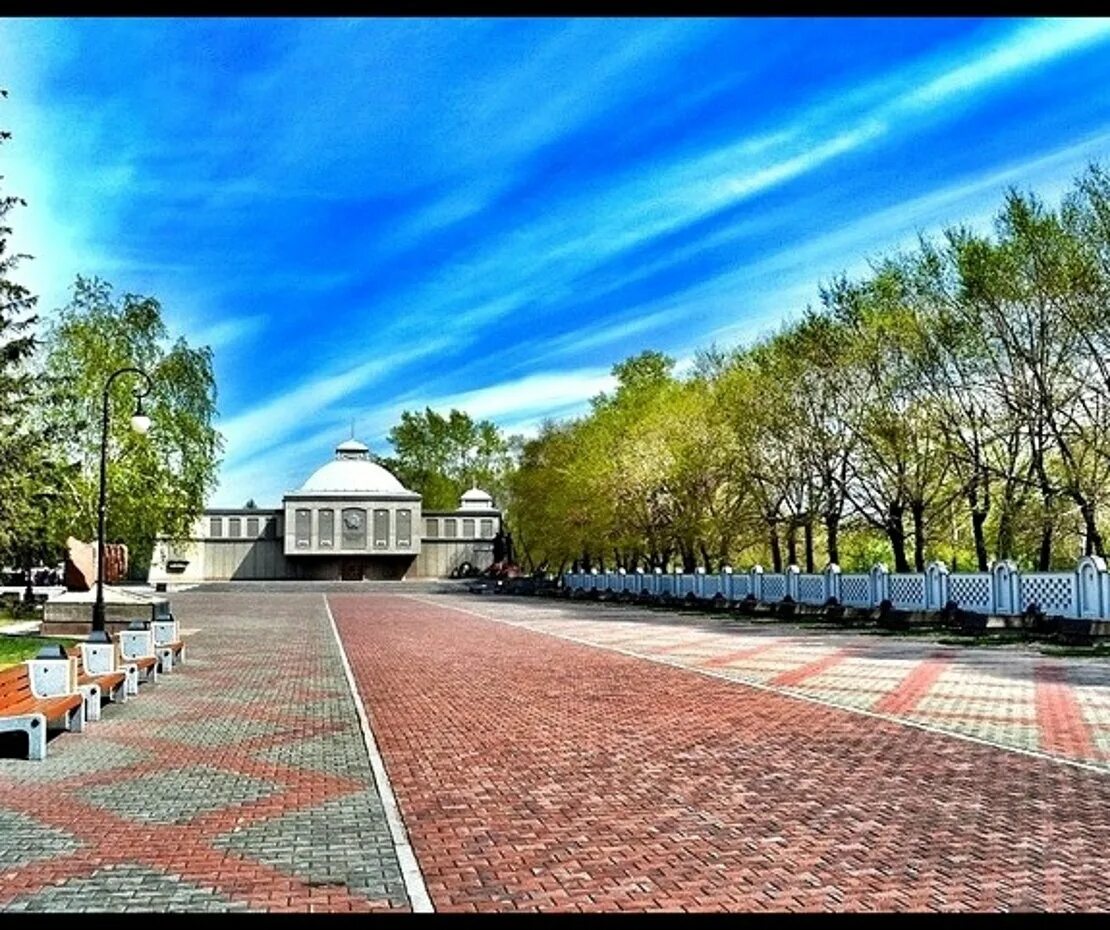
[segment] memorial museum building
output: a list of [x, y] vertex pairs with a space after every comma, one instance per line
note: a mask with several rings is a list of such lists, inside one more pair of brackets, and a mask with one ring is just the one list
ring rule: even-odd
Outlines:
[[148, 582], [178, 584], [211, 581], [286, 579], [319, 580], [347, 580], [445, 577], [468, 564], [482, 570], [493, 562], [493, 540], [501, 532], [501, 516], [488, 493], [474, 487], [462, 495], [457, 511], [422, 511], [421, 495], [405, 488], [392, 473], [372, 460], [368, 446], [352, 439], [337, 445], [334, 459], [319, 467], [299, 489], [285, 493], [281, 509], [207, 509], [187, 540], [158, 539], [154, 548]]

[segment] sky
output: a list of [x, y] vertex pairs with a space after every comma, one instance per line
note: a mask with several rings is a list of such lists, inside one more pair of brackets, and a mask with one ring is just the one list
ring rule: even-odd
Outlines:
[[1008, 186], [1033, 191], [1053, 202], [1091, 161], [1110, 162], [1110, 19], [169, 19], [26, 19], [0, 19], [0, 125], [14, 136], [0, 150], [3, 189], [29, 201], [11, 216], [14, 248], [34, 256], [16, 275], [37, 294], [42, 316], [66, 303], [75, 275], [100, 276], [122, 292], [157, 296], [172, 335], [213, 348], [224, 459], [210, 506], [278, 506], [353, 431], [376, 452], [390, 454], [387, 434], [404, 410], [459, 408], [513, 432], [533, 436], [545, 418], [580, 415], [593, 395], [613, 387], [612, 365], [647, 348], [665, 351], [685, 370], [699, 348], [745, 345], [817, 304], [819, 284], [837, 274], [865, 274], [870, 260], [957, 223], [986, 229]]

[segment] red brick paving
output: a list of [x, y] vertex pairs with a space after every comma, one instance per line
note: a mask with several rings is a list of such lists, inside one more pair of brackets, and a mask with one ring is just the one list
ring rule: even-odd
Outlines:
[[716, 668], [725, 667], [741, 660], [756, 657], [763, 654], [783, 647], [784, 643], [780, 640], [772, 640], [772, 641], [755, 646], [729, 652], [695, 663], [702, 668]]
[[914, 667], [902, 682], [892, 691], [885, 695], [876, 705], [874, 709], [877, 713], [894, 715], [910, 713], [928, 693], [937, 680], [951, 663], [951, 656], [947, 653], [938, 653], [931, 658]]
[[[359, 798], [374, 785], [369, 765], [340, 774], [259, 758], [257, 752], [319, 738], [331, 739], [337, 753], [353, 741], [364, 754], [362, 743], [343, 718], [315, 712], [314, 702], [336, 694], [346, 696], [347, 688], [321, 598], [283, 596], [246, 608], [242, 599], [224, 604], [233, 616], [215, 618], [202, 614], [206, 634], [189, 647], [192, 659], [124, 705], [107, 708], [103, 719], [82, 733], [59, 735], [45, 762], [8, 762], [0, 779], [0, 810], [22, 814], [43, 827], [55, 828], [81, 845], [73, 851], [0, 869], [0, 910], [73, 879], [86, 878], [106, 866], [137, 865], [223, 895], [230, 903], [268, 911], [408, 911], [408, 902], [353, 890], [346, 883], [359, 877], [340, 869], [328, 881], [306, 880], [221, 843], [230, 833], [275, 823], [287, 815], [317, 810], [326, 802], [360, 803]], [[220, 796], [218, 787], [211, 787], [210, 808], [188, 814], [186, 822], [161, 823], [114, 812], [102, 799], [105, 789], [123, 789], [138, 778], [190, 769], [252, 779], [271, 787], [270, 793], [248, 800]], [[76, 749], [75, 741], [146, 751], [141, 758], [126, 764], [68, 773], [63, 779], [45, 780], [35, 777], [65, 764], [66, 751]], [[350, 830], [335, 830], [321, 813], [316, 840], [337, 861], [354, 842]], [[198, 725], [215, 743], [192, 742], [188, 727]], [[360, 870], [370, 857], [365, 840], [357, 846]], [[248, 726], [251, 721], [274, 725], [271, 732], [253, 733]], [[136, 718], [135, 710], [152, 706], [162, 713]], [[156, 808], [161, 800], [152, 790], [149, 807]], [[207, 598], [200, 603], [210, 609], [222, 604]]]
[[333, 610], [434, 904], [441, 910], [1003, 910], [1107, 910], [1110, 898], [1103, 861], [1110, 835], [1110, 780], [1103, 774], [823, 706], [479, 619], [475, 616], [398, 597], [333, 596]]
[[780, 674], [770, 681], [769, 684], [776, 687], [791, 687], [796, 686], [808, 679], [824, 673], [837, 665], [852, 654], [852, 649], [839, 649], [833, 653], [796, 668], [790, 669]]
[[1066, 668], [1041, 662], [1035, 668], [1036, 691], [1035, 696], [1037, 718], [1040, 729], [1042, 746], [1046, 751], [1079, 756], [1098, 756], [1091, 731], [1083, 717], [1081, 709], [1072, 690], [1066, 686]]

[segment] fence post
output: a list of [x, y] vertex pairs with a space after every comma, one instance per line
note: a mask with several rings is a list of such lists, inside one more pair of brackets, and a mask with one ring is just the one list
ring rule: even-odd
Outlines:
[[872, 606], [879, 607], [884, 600], [889, 598], [888, 569], [883, 563], [878, 563], [870, 570]]
[[694, 585], [693, 585], [695, 597], [700, 600], [704, 598], [705, 578], [706, 572], [704, 567], [698, 566], [694, 572]]
[[789, 598], [795, 602], [798, 602], [798, 586], [800, 570], [799, 566], [792, 564], [786, 567], [784, 575], [785, 577], [785, 597]]
[[949, 570], [943, 561], [935, 561], [926, 566], [926, 610], [942, 610], [949, 601]]
[[725, 599], [730, 602], [733, 600], [733, 591], [732, 580], [733, 570], [730, 565], [724, 565], [721, 569], [721, 575], [720, 590]]
[[840, 580], [841, 568], [835, 563], [830, 563], [826, 568], [824, 572], [824, 588], [825, 600], [834, 599], [839, 603], [841, 594], [840, 591]]
[[643, 568], [638, 566], [635, 571], [636, 578], [634, 586], [634, 593], [638, 594], [642, 593], [644, 586], [644, 577], [645, 573]]
[[1107, 569], [1105, 561], [1096, 554], [1080, 558], [1076, 568], [1077, 616], [1081, 619], [1097, 619], [1105, 616], [1107, 607], [1106, 594], [1106, 575]]
[[660, 567], [655, 567], [653, 571], [650, 587], [650, 592], [652, 595], [657, 597], [661, 592], [661, 583], [660, 579], [663, 573], [662, 568]]
[[1004, 615], [1020, 613], [1019, 600], [1019, 571], [1017, 566], [1012, 560], [999, 560], [991, 568], [992, 608], [992, 613]]
[[763, 597], [762, 584], [762, 576], [764, 571], [761, 565], [756, 564], [749, 570], [750, 580], [750, 594], [754, 597], [756, 601], [762, 601]]

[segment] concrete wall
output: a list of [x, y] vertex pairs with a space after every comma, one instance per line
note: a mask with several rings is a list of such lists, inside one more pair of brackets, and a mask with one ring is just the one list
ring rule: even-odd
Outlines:
[[493, 560], [492, 543], [487, 540], [425, 540], [409, 577], [447, 577], [464, 562], [469, 562], [480, 570], [489, 566]]
[[[283, 510], [207, 510], [194, 526], [191, 539], [172, 544], [160, 539], [155, 545], [148, 578], [149, 583], [190, 584], [208, 581], [281, 579], [334, 580], [342, 579], [345, 569], [366, 579], [447, 577], [465, 561], [482, 571], [494, 560], [492, 538], [462, 537], [465, 521], [474, 520], [474, 533], [480, 535], [483, 519], [493, 535], [500, 529], [500, 514], [494, 510], [474, 510], [422, 513], [418, 501], [393, 504], [413, 510], [412, 548], [409, 552], [339, 551], [314, 554], [285, 552], [295, 532], [294, 519], [286, 520]], [[445, 532], [445, 519], [455, 520], [456, 538], [424, 538], [428, 517], [434, 518], [437, 531]], [[312, 501], [313, 507], [333, 506], [338, 517], [346, 501]], [[260, 520], [259, 536], [246, 536], [248, 518]], [[170, 572], [167, 565], [173, 560], [188, 562], [183, 571]], [[211, 537], [213, 517], [219, 518], [221, 537]], [[395, 513], [391, 515], [391, 543], [395, 543]], [[237, 519], [238, 536], [230, 537], [232, 519]], [[318, 518], [314, 512], [312, 530], [315, 544]], [[265, 530], [266, 519], [273, 520], [270, 537]], [[374, 503], [366, 500], [361, 503], [372, 514]], [[336, 540], [340, 539], [340, 528], [336, 525]]]
[[[422, 517], [420, 499], [398, 499], [363, 497], [300, 498], [289, 495], [285, 499], [284, 514], [284, 551], [289, 556], [373, 553], [405, 555], [415, 555], [420, 548]], [[383, 509], [388, 515], [387, 545], [378, 547], [375, 540], [375, 513]], [[360, 521], [361, 545], [350, 544], [349, 535], [351, 531], [344, 525], [344, 514], [357, 511]], [[309, 537], [306, 544], [298, 543], [296, 514], [299, 509], [309, 511]], [[399, 545], [397, 515], [399, 510], [408, 511], [410, 531], [407, 545]], [[330, 539], [321, 540], [320, 527], [320, 514], [322, 510], [331, 511], [333, 530]]]
[[244, 580], [260, 580], [287, 577], [287, 561], [282, 549], [281, 541], [276, 539], [234, 540], [210, 540], [205, 541], [203, 549], [203, 577], [207, 580], [221, 579]]

